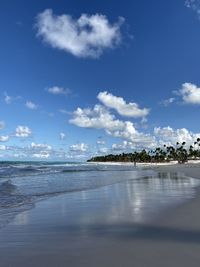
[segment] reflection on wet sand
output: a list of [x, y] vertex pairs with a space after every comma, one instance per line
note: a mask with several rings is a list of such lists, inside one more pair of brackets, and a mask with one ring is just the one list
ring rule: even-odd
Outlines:
[[[147, 222], [162, 210], [173, 205], [173, 206], [192, 197], [195, 193], [194, 187], [198, 185], [199, 181], [193, 178], [185, 177], [178, 173], [158, 173], [158, 175], [139, 178], [128, 180], [113, 185], [109, 185], [98, 189], [71, 193], [59, 196], [57, 201], [57, 197], [53, 198], [50, 203], [52, 210], [51, 212], [47, 212], [46, 216], [50, 217], [56, 213], [59, 213], [57, 218], [65, 218], [65, 225], [77, 224], [82, 225], [81, 229], [88, 224], [102, 223], [106, 225], [116, 223], [140, 223]], [[29, 223], [28, 213], [25, 212], [18, 215], [12, 224], [24, 225]], [[58, 203], [60, 207], [52, 207]], [[63, 198], [63, 202], [59, 200]], [[48, 217], [48, 221], [52, 220]]]
[[[185, 177], [180, 173], [167, 173], [161, 172], [156, 175], [146, 175], [141, 176], [126, 172], [121, 172], [122, 178], [118, 172], [115, 176], [111, 177], [118, 182], [93, 189], [68, 193], [48, 198], [44, 201], [38, 202], [35, 208], [19, 214], [12, 223], [1, 229], [0, 256], [2, 266], [30, 266], [52, 266], [91, 266], [133, 266], [138, 259], [136, 266], [144, 266], [142, 261], [146, 258], [146, 266], [162, 266], [163, 260], [159, 261], [162, 252], [168, 262], [169, 252], [172, 260], [168, 266], [191, 266], [187, 261], [185, 265], [181, 264], [188, 259], [183, 251], [184, 247], [191, 253], [195, 251], [194, 256], [199, 255], [199, 246], [200, 240], [198, 220], [198, 215], [195, 221], [198, 227], [191, 228], [191, 221], [186, 219], [192, 210], [191, 206], [183, 205], [177, 209], [174, 217], [169, 215], [169, 220], [164, 219], [164, 223], [157, 216], [169, 214], [163, 211], [193, 197], [195, 193], [195, 187], [199, 185], [199, 180]], [[172, 264], [176, 255], [182, 255], [176, 259], [180, 264]], [[180, 220], [186, 222], [186, 227], [179, 227]], [[195, 211], [199, 208], [199, 202], [191, 201], [192, 205], [196, 202]], [[190, 218], [195, 218], [195, 213]]]
[[141, 178], [134, 179], [103, 187], [98, 189], [68, 194], [68, 196], [63, 196], [65, 200], [62, 203], [61, 211], [63, 216], [68, 218], [66, 222], [68, 224], [77, 223], [82, 225], [100, 223], [108, 224], [117, 223], [139, 223], [149, 221], [162, 210], [168, 207], [173, 206], [192, 197], [195, 193], [194, 187], [198, 185], [199, 181], [192, 178], [184, 177], [177, 173], [160, 173], [156, 176], [148, 176]]

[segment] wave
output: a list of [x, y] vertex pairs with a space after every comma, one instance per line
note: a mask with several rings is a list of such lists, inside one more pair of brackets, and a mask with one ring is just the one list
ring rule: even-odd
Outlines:
[[16, 186], [12, 184], [12, 182], [8, 180], [4, 182], [0, 185], [0, 193], [5, 194], [3, 195], [8, 194], [12, 194], [14, 190], [15, 191], [16, 190]]
[[78, 166], [76, 165], [70, 164], [72, 165], [67, 164], [49, 163], [39, 162], [41, 163], [35, 162], [20, 163], [18, 162], [1, 162], [0, 165], [0, 178], [8, 178], [14, 177], [25, 176], [30, 175], [30, 176], [34, 175], [43, 174], [48, 174], [61, 172], [64, 170], [68, 171], [67, 170], [68, 168], [73, 169], [74, 169], [74, 172]]
[[0, 162], [0, 227], [7, 224], [13, 216], [34, 206], [37, 201], [56, 195], [61, 194], [93, 189], [119, 182], [122, 180], [127, 179], [131, 175], [135, 176], [130, 173], [127, 178], [121, 174], [121, 170], [133, 170], [133, 168], [126, 168], [119, 166], [110, 166], [86, 163], [69, 163], [57, 162], [53, 163], [41, 162]]
[[76, 172], [80, 172], [101, 171], [111, 171], [115, 170], [120, 171], [129, 170], [133, 170], [134, 166], [122, 166], [118, 165], [114, 166], [110, 165], [102, 165], [87, 163], [67, 163], [59, 162], [61, 163], [55, 162], [56, 163], [50, 162], [51, 163], [45, 162], [0, 162], [0, 178], [9, 178], [27, 176], [31, 176], [38, 175], [59, 173]]

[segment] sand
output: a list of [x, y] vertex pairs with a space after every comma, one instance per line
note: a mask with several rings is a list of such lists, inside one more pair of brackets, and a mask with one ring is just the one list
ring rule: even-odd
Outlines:
[[[104, 211], [109, 205], [108, 200], [104, 200], [105, 189], [98, 189], [97, 191], [62, 195], [37, 203], [35, 208], [19, 214], [13, 222], [0, 230], [0, 266], [5, 267], [9, 266], [18, 267], [36, 266], [41, 267], [62, 266], [77, 267], [81, 266], [94, 267], [108, 267], [112, 266], [119, 267], [180, 267], [200, 267], [200, 190], [198, 189], [194, 198], [173, 208], [160, 213], [155, 219], [145, 223], [131, 223], [128, 219], [129, 214], [127, 210], [127, 219], [123, 219], [118, 223], [112, 218], [104, 216]], [[159, 166], [152, 166], [153, 169], [160, 172], [179, 172], [191, 177], [200, 179], [200, 164], [187, 164], [185, 165]]]

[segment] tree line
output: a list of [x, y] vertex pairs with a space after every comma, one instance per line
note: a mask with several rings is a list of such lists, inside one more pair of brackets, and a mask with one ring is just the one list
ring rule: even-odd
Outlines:
[[90, 162], [139, 162], [146, 163], [150, 162], [154, 163], [163, 162], [177, 161], [180, 163], [184, 163], [188, 161], [190, 159], [196, 159], [200, 158], [200, 138], [197, 138], [195, 142], [191, 145], [188, 147], [186, 146], [186, 142], [182, 142], [182, 143], [177, 142], [175, 146], [169, 146], [165, 145], [162, 147], [158, 147], [153, 150], [149, 150], [149, 151], [144, 149], [140, 151], [135, 151], [132, 153], [111, 154], [107, 155], [93, 157], [87, 161]]

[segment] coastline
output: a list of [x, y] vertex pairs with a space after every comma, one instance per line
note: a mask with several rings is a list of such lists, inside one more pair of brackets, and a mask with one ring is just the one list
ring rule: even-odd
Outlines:
[[[68, 196], [65, 195], [52, 198], [37, 204], [34, 209], [20, 213], [13, 222], [5, 228], [0, 230], [0, 234], [2, 238], [0, 241], [0, 266], [5, 267], [9, 266], [13, 267], [24, 266], [68, 266], [73, 267], [86, 266], [97, 267], [104, 266], [109, 267], [112, 265], [119, 267], [124, 265], [128, 267], [158, 267], [162, 266], [167, 267], [186, 267], [190, 266], [195, 267], [199, 267], [200, 257], [199, 253], [200, 245], [200, 187], [197, 187], [195, 197], [163, 212], [152, 221], [147, 223], [122, 223], [118, 225], [95, 223], [95, 218], [89, 217], [92, 214], [84, 214], [84, 223], [90, 218], [90, 227], [86, 228], [73, 224], [67, 223], [66, 218], [73, 221], [74, 211], [70, 211], [71, 206], [66, 206]], [[183, 174], [185, 176], [200, 179], [200, 165], [198, 161], [197, 163], [177, 164], [158, 164], [140, 165], [142, 168], [149, 169], [162, 173], [166, 172]], [[79, 212], [79, 200], [75, 198], [72, 207]], [[94, 206], [94, 216], [101, 212], [101, 208]], [[68, 217], [62, 217], [62, 213], [67, 211]], [[50, 213], [51, 217], [45, 217], [45, 213]], [[83, 196], [87, 200], [87, 194]]]
[[[195, 165], [200, 167], [200, 160], [189, 160], [188, 162], [183, 164], [179, 164], [178, 161], [162, 162], [157, 162], [153, 163], [149, 162], [137, 162], [136, 165], [138, 167], [151, 167], [162, 166], [160, 167], [169, 166], [167, 167], [176, 166], [180, 167], [182, 166], [186, 166], [190, 165], [191, 166], [195, 166]], [[90, 162], [87, 164], [98, 165], [107, 165], [116, 166], [114, 165], [120, 166], [118, 165], [125, 166], [134, 166], [134, 162], [111, 162], [107, 161], [109, 162]]]

